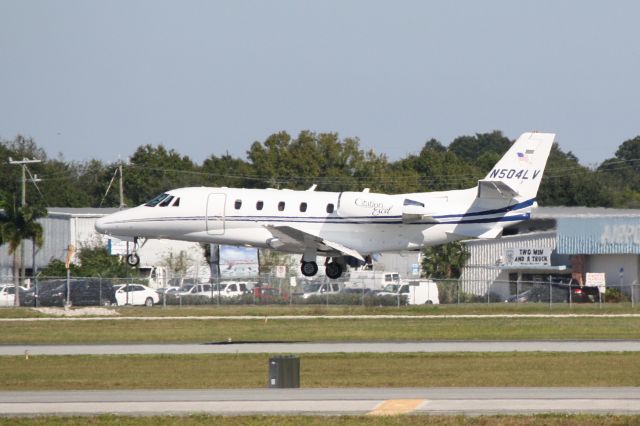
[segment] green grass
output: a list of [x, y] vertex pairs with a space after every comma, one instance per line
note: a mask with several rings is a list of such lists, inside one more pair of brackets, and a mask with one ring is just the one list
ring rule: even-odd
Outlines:
[[[631, 313], [640, 314], [640, 307], [632, 307], [630, 303], [592, 304], [575, 304], [570, 307], [565, 304], [555, 304], [551, 309], [547, 303], [516, 304], [492, 303], [494, 304], [474, 304], [394, 307], [379, 307], [316, 305], [223, 305], [218, 307], [214, 305], [204, 306], [157, 306], [153, 308], [131, 307], [113, 308], [122, 316], [144, 317], [155, 316], [233, 316], [244, 315], [265, 316], [298, 315], [378, 315], [392, 314], [413, 315], [501, 314], [545, 314], [549, 313], [560, 314], [564, 313], [573, 314], [627, 314]], [[0, 308], [0, 318], [30, 318], [47, 316], [25, 307], [16, 308]]]
[[[634, 353], [450, 353], [428, 354], [421, 353], [399, 354], [306, 354], [301, 356], [301, 386], [309, 388], [340, 387], [489, 387], [628, 386], [640, 386], [640, 358]], [[266, 387], [269, 354], [210, 355], [63, 356], [4, 357], [0, 357], [0, 390], [25, 390], [156, 389], [251, 388]]]
[[390, 341], [471, 340], [520, 340], [543, 339], [557, 340], [578, 339], [640, 339], [640, 318], [611, 317], [593, 318], [572, 317], [568, 318], [475, 318], [469, 319], [447, 318], [359, 319], [348, 320], [340, 319], [266, 319], [234, 320], [228, 319], [140, 320], [136, 319], [116, 320], [3, 322], [0, 344], [18, 344], [117, 343], [135, 342], [139, 343], [166, 342], [174, 343], [231, 341]]
[[419, 415], [378, 417], [364, 416], [216, 416], [200, 415], [178, 416], [128, 417], [123, 416], [107, 415], [92, 417], [44, 417], [26, 418], [22, 417], [0, 418], [0, 426], [41, 426], [46, 425], [75, 426], [155, 426], [159, 425], [176, 426], [214, 425], [227, 426], [296, 426], [300, 425], [317, 426], [406, 426], [430, 425], [443, 426], [534, 426], [540, 425], [555, 426], [593, 426], [640, 425], [640, 416], [565, 415], [561, 414], [545, 414], [543, 415], [496, 416], [477, 416], [473, 417], [457, 416], [431, 416]]

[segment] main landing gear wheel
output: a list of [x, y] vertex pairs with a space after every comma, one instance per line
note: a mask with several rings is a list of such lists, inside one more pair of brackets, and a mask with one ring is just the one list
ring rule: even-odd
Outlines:
[[315, 275], [318, 271], [318, 266], [316, 262], [312, 261], [307, 262], [303, 261], [301, 265], [301, 273], [305, 276], [310, 277]]
[[140, 261], [140, 257], [135, 253], [131, 253], [126, 256], [126, 261], [129, 266], [134, 267], [139, 265]]
[[342, 266], [338, 263], [334, 261], [326, 265], [325, 269], [326, 273], [327, 276], [331, 279], [335, 279], [339, 278], [342, 274]]

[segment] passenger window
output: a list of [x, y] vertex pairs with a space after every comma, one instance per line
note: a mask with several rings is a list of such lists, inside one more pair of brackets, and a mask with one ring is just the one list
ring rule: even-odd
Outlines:
[[409, 293], [409, 289], [408, 285], [403, 285], [401, 288], [400, 293], [402, 294]]
[[306, 212], [307, 208], [307, 204], [306, 202], [302, 202], [300, 205], [300, 212]]
[[263, 209], [263, 205], [264, 205], [263, 201], [257, 201], [256, 205], [256, 209], [258, 210], [262, 210]]
[[326, 212], [329, 213], [333, 213], [334, 211], [334, 204], [330, 203], [328, 205], [327, 203]]
[[235, 201], [235, 205], [234, 206], [236, 210], [239, 210], [241, 208], [242, 204], [242, 200], [239, 199]]
[[278, 210], [280, 211], [284, 211], [285, 207], [285, 202], [282, 201], [278, 203]]
[[237, 286], [234, 284], [230, 285], [228, 287], [229, 292], [230, 291], [237, 291]]
[[169, 205], [173, 199], [174, 197], [172, 196], [170, 196], [165, 199], [159, 204], [159, 207], [165, 207]]
[[242, 291], [246, 291], [247, 289], [245, 284], [240, 284], [240, 290]]
[[174, 207], [178, 207], [180, 204], [180, 197], [177, 197], [175, 201], [172, 206]]

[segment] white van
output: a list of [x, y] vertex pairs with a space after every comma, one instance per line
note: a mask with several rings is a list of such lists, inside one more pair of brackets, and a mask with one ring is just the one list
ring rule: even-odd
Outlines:
[[382, 292], [376, 293], [379, 296], [407, 296], [407, 303], [411, 305], [434, 304], [439, 304], [439, 296], [437, 284], [431, 280], [411, 280], [409, 281], [403, 281], [399, 283], [390, 284], [386, 285]]
[[366, 270], [350, 270], [345, 276], [346, 283], [347, 287], [362, 288], [366, 288], [372, 290], [383, 290], [388, 284], [398, 284], [400, 281], [400, 274], [397, 272]]

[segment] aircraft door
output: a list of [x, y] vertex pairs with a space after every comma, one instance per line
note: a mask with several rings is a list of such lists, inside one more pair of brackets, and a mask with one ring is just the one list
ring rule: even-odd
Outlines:
[[210, 235], [223, 235], [225, 231], [225, 214], [226, 194], [216, 193], [208, 194], [207, 205], [207, 212], [206, 223], [207, 233]]

